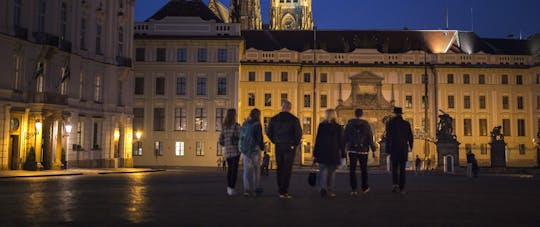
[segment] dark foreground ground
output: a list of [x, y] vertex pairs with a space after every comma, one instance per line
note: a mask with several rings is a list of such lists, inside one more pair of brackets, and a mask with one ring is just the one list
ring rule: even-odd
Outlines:
[[[489, 176], [472, 179], [461, 176], [409, 175], [408, 195], [398, 195], [390, 193], [390, 175], [384, 174], [369, 175], [372, 190], [369, 194], [356, 197], [349, 197], [348, 174], [337, 174], [337, 197], [333, 199], [322, 199], [315, 190], [306, 184], [307, 173], [297, 173], [293, 176], [291, 193], [295, 198], [288, 200], [279, 200], [276, 195], [275, 176], [264, 177], [262, 181], [266, 193], [259, 198], [225, 197], [224, 175], [214, 169], [201, 170], [174, 170], [156, 173], [142, 173], [94, 176], [73, 176], [42, 178], [0, 179], [0, 226], [157, 226], [352, 226], [540, 226], [540, 181], [538, 177], [524, 178], [513, 176]], [[236, 188], [242, 188], [240, 180]]]

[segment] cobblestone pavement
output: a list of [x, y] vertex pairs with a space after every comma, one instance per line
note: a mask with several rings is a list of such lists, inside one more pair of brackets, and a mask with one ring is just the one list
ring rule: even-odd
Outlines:
[[[276, 194], [275, 176], [263, 177], [262, 182], [265, 192], [262, 197], [226, 197], [224, 173], [211, 169], [179, 170], [162, 172], [100, 175], [92, 175], [11, 179], [0, 179], [0, 226], [6, 227], [13, 226], [284, 226], [511, 226], [537, 226], [540, 221], [540, 181], [538, 177], [526, 178], [506, 176], [489, 176], [472, 179], [461, 176], [409, 175], [408, 195], [397, 195], [390, 192], [390, 176], [386, 174], [370, 174], [371, 193], [356, 197], [349, 196], [348, 174], [339, 173], [336, 180], [337, 198], [322, 199], [315, 190], [307, 185], [307, 172], [298, 172], [294, 174], [291, 187], [292, 199], [288, 200], [279, 199]], [[242, 188], [240, 179], [236, 188]]]

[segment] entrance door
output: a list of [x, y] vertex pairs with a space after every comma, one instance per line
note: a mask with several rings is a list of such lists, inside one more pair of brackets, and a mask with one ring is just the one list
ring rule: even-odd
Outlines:
[[19, 148], [18, 143], [19, 145], [19, 136], [15, 135], [11, 135], [10, 138], [10, 145], [11, 149], [10, 154], [10, 169], [12, 170], [16, 170], [20, 167], [18, 167], [19, 153]]

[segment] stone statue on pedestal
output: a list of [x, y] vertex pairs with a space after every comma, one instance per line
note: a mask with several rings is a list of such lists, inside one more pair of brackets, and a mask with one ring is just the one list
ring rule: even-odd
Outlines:
[[441, 167], [444, 165], [445, 172], [453, 172], [453, 168], [459, 166], [459, 143], [455, 134], [453, 124], [454, 119], [447, 113], [441, 110], [440, 110], [439, 121], [437, 125], [437, 134], [436, 132], [437, 140], [437, 154], [438, 166]]
[[505, 168], [506, 166], [506, 144], [504, 140], [504, 135], [502, 132], [502, 127], [501, 126], [498, 126], [494, 127], [491, 133], [491, 143], [490, 141], [491, 149], [491, 167], [498, 168]]
[[437, 127], [437, 140], [440, 141], [455, 141], [456, 137], [454, 133], [453, 123], [454, 119], [448, 114], [442, 111], [440, 111], [444, 113], [443, 114], [439, 116], [439, 121]]

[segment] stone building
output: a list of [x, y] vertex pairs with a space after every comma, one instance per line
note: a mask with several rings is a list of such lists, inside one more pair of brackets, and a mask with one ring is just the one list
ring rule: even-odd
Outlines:
[[133, 72], [131, 66], [134, 4], [133, 0], [106, 1], [102, 0], [87, 1], [83, 0], [70, 1], [62, 0], [7, 0], [0, 3], [3, 12], [0, 16], [0, 49], [2, 53], [0, 66], [3, 70], [0, 82], [0, 166], [2, 170], [17, 169], [56, 169], [70, 167], [132, 167], [131, 147], [132, 129]]
[[312, 11], [312, 0], [271, 0], [270, 17], [270, 28], [273, 30], [313, 30], [314, 26]]
[[215, 14], [201, 1], [181, 1], [170, 1], [146, 21], [135, 24], [135, 67], [134, 106], [134, 129], [143, 133], [134, 150], [134, 161], [137, 166], [215, 166], [218, 158], [223, 154], [217, 142], [226, 110], [237, 107], [239, 58], [241, 51], [240, 23], [226, 23]]
[[[380, 140], [384, 130], [381, 116], [372, 114], [378, 110], [388, 109], [385, 102], [404, 108], [404, 117], [412, 124], [416, 142], [413, 154], [436, 161], [435, 133], [439, 110], [447, 112], [454, 118], [456, 133], [460, 146], [460, 163], [464, 164], [466, 151], [474, 152], [481, 165], [490, 166], [490, 131], [496, 126], [502, 126], [507, 144], [507, 166], [537, 166], [537, 154], [533, 140], [540, 125], [540, 39], [534, 36], [526, 40], [504, 39], [483, 39], [470, 32], [446, 30], [440, 31], [325, 31], [308, 31], [243, 31], [242, 35], [245, 42], [241, 60], [238, 108], [240, 109], [240, 119], [245, 118], [253, 107], [261, 109], [265, 125], [269, 118], [280, 111], [280, 99], [287, 99], [293, 102], [293, 113], [300, 117], [304, 133], [300, 158], [302, 162], [311, 160], [316, 127], [327, 108], [348, 107], [347, 102], [352, 90], [374, 94], [372, 101], [361, 98], [361, 104], [355, 106], [370, 109], [365, 115], [374, 126], [376, 141]], [[425, 119], [424, 82], [426, 73], [428, 82], [427, 121]], [[380, 91], [376, 85], [377, 77], [383, 82]], [[386, 101], [376, 101], [378, 91]], [[346, 122], [346, 116], [340, 116], [341, 124]], [[354, 79], [357, 87], [351, 88]], [[372, 164], [379, 163], [371, 160]]]

